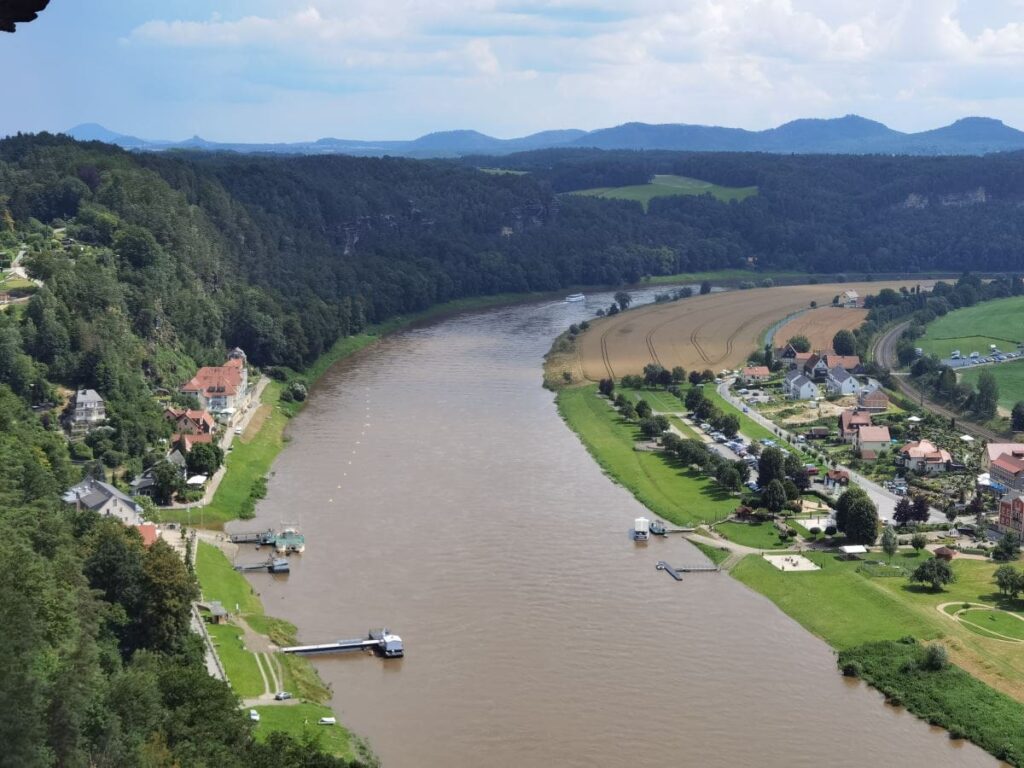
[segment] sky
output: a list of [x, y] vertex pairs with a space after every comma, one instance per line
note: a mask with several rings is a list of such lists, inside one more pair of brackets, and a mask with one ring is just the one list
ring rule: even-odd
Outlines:
[[835, 117], [854, 112], [906, 131], [931, 129], [968, 115], [991, 116], [1024, 129], [1024, 0], [568, 0], [53, 0], [38, 20], [0, 38], [0, 61], [6, 84], [0, 132], [65, 130], [81, 122], [98, 122], [115, 131], [153, 139], [183, 139], [196, 134], [215, 141], [293, 141], [319, 138], [406, 139], [439, 130], [472, 128], [504, 139], [550, 128], [601, 128], [630, 121], [717, 124], [761, 130], [798, 117]]

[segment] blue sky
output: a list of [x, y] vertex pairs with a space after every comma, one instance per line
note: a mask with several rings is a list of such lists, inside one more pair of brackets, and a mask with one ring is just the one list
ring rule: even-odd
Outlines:
[[906, 131], [935, 127], [966, 115], [988, 115], [1024, 129], [1024, 0], [857, 0], [616, 0], [226, 0], [53, 0], [39, 20], [0, 38], [0, 60], [7, 86], [0, 133], [65, 129], [80, 122], [99, 122], [114, 130], [151, 138], [181, 139], [196, 134], [212, 140], [283, 141], [333, 136], [343, 138], [410, 138], [434, 130], [473, 128], [504, 138], [550, 128], [599, 128], [628, 121], [709, 123], [762, 129], [797, 117], [829, 117], [855, 112]]

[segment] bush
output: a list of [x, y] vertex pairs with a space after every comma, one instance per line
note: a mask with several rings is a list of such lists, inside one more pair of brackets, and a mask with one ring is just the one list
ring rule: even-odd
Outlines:
[[83, 442], [77, 442], [70, 445], [70, 452], [72, 460], [84, 461], [88, 461], [94, 458], [93, 450], [90, 446]]
[[948, 664], [948, 653], [945, 647], [936, 643], [932, 643], [927, 646], [920, 668], [930, 671], [938, 671], [944, 669]]

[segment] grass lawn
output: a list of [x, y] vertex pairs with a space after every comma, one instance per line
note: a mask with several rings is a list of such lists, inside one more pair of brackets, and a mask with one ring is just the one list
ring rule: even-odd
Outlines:
[[1012, 409], [1016, 402], [1024, 400], [1024, 361], [1019, 359], [1011, 362], [976, 367], [960, 372], [958, 379], [976, 388], [979, 377], [982, 371], [989, 371], [994, 377], [998, 385], [999, 395], [998, 404], [1008, 410]]
[[659, 453], [634, 451], [634, 444], [640, 438], [636, 426], [623, 421], [604, 399], [596, 396], [596, 386], [562, 389], [557, 396], [559, 412], [598, 463], [610, 476], [629, 490], [653, 512], [678, 525], [686, 525], [723, 519], [737, 506], [737, 498], [720, 490], [713, 481]]
[[722, 270], [688, 273], [682, 273], [671, 275], [653, 276], [646, 280], [646, 283], [655, 285], [664, 284], [699, 283], [704, 281], [717, 282], [740, 282], [744, 281], [759, 282], [765, 279], [790, 279], [797, 278], [804, 279], [808, 277], [807, 273], [780, 271], [772, 271], [758, 272], [740, 269], [726, 269]]
[[683, 401], [674, 395], [665, 390], [647, 389], [639, 390], [619, 388], [616, 392], [620, 392], [635, 402], [642, 399], [649, 403], [654, 411], [661, 413], [678, 413], [687, 411]]
[[242, 614], [263, 614], [263, 605], [242, 574], [234, 570], [226, 556], [215, 545], [200, 541], [196, 557], [196, 574], [205, 600], [219, 600], [229, 612], [234, 613], [236, 604]]
[[781, 539], [775, 526], [770, 522], [757, 522], [748, 524], [730, 521], [716, 525], [715, 530], [723, 535], [729, 540], [741, 545], [761, 549], [785, 549], [791, 547], [791, 543]]
[[986, 636], [993, 634], [1020, 640], [1024, 640], [1024, 621], [1008, 613], [994, 610], [973, 609], [958, 615], [962, 624], [973, 631], [977, 631]]
[[207, 629], [216, 646], [218, 655], [224, 667], [233, 689], [240, 698], [253, 698], [265, 693], [265, 686], [255, 655], [244, 648], [241, 628], [223, 623], [222, 625], [209, 625]]
[[321, 749], [337, 756], [351, 758], [356, 756], [353, 747], [353, 739], [350, 733], [341, 725], [322, 726], [317, 724], [321, 717], [333, 716], [333, 712], [326, 707], [314, 704], [301, 703], [294, 705], [264, 706], [256, 708], [260, 715], [260, 721], [255, 728], [255, 737], [259, 740], [265, 740], [273, 731], [282, 731], [291, 735], [303, 743], [308, 735], [317, 738]]
[[572, 193], [613, 199], [634, 200], [640, 202], [646, 211], [651, 199], [658, 197], [709, 194], [721, 201], [742, 200], [758, 193], [757, 186], [745, 187], [727, 187], [688, 177], [672, 175], [655, 175], [650, 183], [641, 185], [598, 188], [577, 191]]
[[[952, 562], [957, 581], [938, 592], [910, 583], [902, 577], [874, 578], [858, 571], [859, 561], [847, 562], [830, 553], [811, 552], [806, 554], [823, 568], [819, 571], [802, 573], [782, 573], [756, 555], [746, 557], [731, 572], [736, 578], [770, 599], [807, 629], [840, 650], [871, 642], [899, 639], [908, 635], [924, 640], [943, 639], [956, 663], [984, 681], [1018, 699], [1024, 700], [1024, 656], [1019, 645], [981, 636], [936, 609], [948, 601], [959, 605], [964, 602], [981, 603], [1019, 612], [1024, 611], [1024, 599], [1013, 602], [999, 595], [992, 580], [996, 565], [986, 561], [958, 559]], [[901, 551], [891, 562], [911, 571], [927, 556]]]
[[953, 350], [958, 349], [965, 356], [975, 351], [986, 355], [990, 344], [995, 344], [1003, 351], [1012, 351], [1018, 342], [1024, 341], [1024, 295], [985, 302], [966, 308], [953, 311], [929, 324], [925, 335], [914, 343], [928, 354], [934, 354], [942, 358], [948, 357]]
[[718, 565], [725, 561], [730, 555], [729, 551], [700, 542], [690, 541], [690, 543], [696, 547], [715, 564]]

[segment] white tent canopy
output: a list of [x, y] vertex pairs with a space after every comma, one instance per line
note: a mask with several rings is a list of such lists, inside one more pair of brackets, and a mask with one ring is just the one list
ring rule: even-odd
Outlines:
[[848, 555], [861, 554], [866, 554], [868, 551], [866, 547], [862, 545], [847, 545], [839, 547], [843, 553]]

